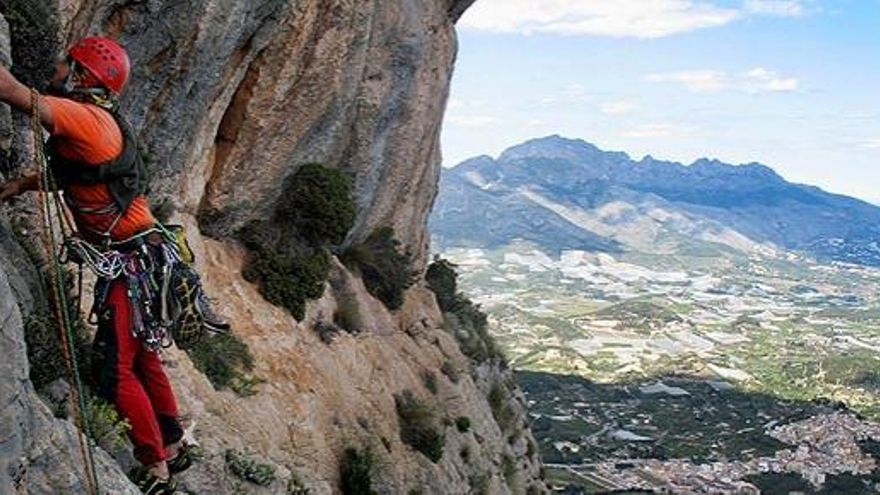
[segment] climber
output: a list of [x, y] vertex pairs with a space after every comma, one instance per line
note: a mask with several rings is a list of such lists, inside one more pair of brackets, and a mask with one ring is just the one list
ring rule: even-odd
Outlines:
[[[49, 167], [73, 217], [79, 237], [99, 256], [114, 255], [122, 268], [111, 275], [99, 276], [95, 291], [98, 331], [94, 343], [98, 394], [113, 403], [129, 424], [135, 457], [144, 465], [133, 474], [133, 479], [145, 494], [158, 495], [175, 492], [172, 475], [189, 468], [193, 457], [184, 444], [177, 401], [158, 354], [165, 340], [158, 312], [165, 313], [160, 291], [150, 291], [157, 281], [169, 280], [173, 267], [184, 267], [165, 229], [153, 218], [146, 195], [146, 174], [133, 131], [118, 113], [118, 98], [128, 79], [130, 64], [126, 51], [115, 41], [102, 37], [88, 37], [74, 44], [57, 63], [48, 95], [36, 95], [0, 64], [0, 101], [28, 113], [37, 100], [40, 121], [51, 136], [47, 144]], [[198, 310], [199, 322], [212, 331], [226, 331], [229, 326], [213, 313], [203, 294], [197, 275], [189, 275], [189, 291], [183, 297]], [[0, 184], [0, 202], [40, 187], [39, 173]], [[137, 280], [148, 280], [154, 284], [137, 285]], [[149, 271], [167, 268], [161, 275]]]

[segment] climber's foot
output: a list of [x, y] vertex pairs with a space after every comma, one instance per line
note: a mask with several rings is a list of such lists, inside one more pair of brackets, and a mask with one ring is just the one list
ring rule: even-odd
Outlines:
[[217, 333], [225, 333], [229, 331], [231, 327], [230, 324], [214, 311], [210, 301], [200, 288], [197, 295], [196, 307], [201, 315], [203, 321], [203, 325], [206, 330]]
[[162, 477], [157, 475], [155, 467], [149, 468], [144, 467], [140, 468], [136, 468], [129, 474], [129, 478], [134, 482], [144, 495], [174, 495], [176, 491], [176, 484], [170, 476]]
[[177, 446], [175, 456], [167, 460], [168, 471], [173, 475], [180, 473], [191, 467], [194, 461], [194, 458], [190, 449], [186, 443], [182, 443]]

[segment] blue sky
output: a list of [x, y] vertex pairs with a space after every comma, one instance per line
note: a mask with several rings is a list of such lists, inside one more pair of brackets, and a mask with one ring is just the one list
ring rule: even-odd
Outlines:
[[443, 135], [444, 165], [450, 166], [478, 154], [496, 155], [507, 147], [530, 138], [553, 134], [585, 139], [605, 149], [625, 151], [638, 160], [645, 155], [688, 163], [705, 156], [733, 163], [761, 162], [771, 166], [791, 181], [817, 185], [830, 191], [851, 195], [880, 204], [880, 0], [479, 0], [459, 23], [460, 50]]

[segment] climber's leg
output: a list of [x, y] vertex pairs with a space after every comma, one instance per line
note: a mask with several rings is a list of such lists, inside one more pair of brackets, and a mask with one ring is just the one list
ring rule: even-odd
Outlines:
[[[179, 411], [175, 395], [168, 378], [164, 370], [158, 353], [144, 349], [138, 354], [135, 364], [135, 370], [149, 398], [159, 426], [164, 446], [170, 446], [179, 442], [183, 436], [183, 431], [178, 419]], [[174, 452], [169, 452], [169, 457], [173, 456]]]
[[99, 394], [108, 401], [114, 403], [121, 416], [128, 420], [131, 427], [129, 435], [134, 446], [134, 457], [146, 466], [163, 465], [166, 455], [160, 427], [149, 397], [135, 371], [135, 362], [138, 354], [147, 352], [140, 340], [132, 335], [132, 313], [124, 280], [113, 281], [99, 316], [99, 327], [95, 342], [96, 360], [99, 367], [98, 374]]

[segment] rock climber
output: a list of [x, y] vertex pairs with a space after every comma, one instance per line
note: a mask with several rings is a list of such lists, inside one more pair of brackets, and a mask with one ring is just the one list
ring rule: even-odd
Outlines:
[[[167, 232], [152, 215], [146, 195], [146, 173], [134, 133], [118, 112], [118, 100], [130, 74], [130, 59], [122, 46], [107, 37], [87, 37], [75, 43], [57, 63], [47, 96], [35, 93], [16, 78], [0, 64], [0, 101], [24, 112], [32, 112], [33, 101], [38, 102], [39, 118], [50, 137], [46, 147], [51, 172], [72, 215], [80, 238], [95, 252], [116, 263], [117, 270], [98, 279], [94, 312], [99, 323], [94, 345], [96, 367], [95, 380], [98, 395], [113, 403], [131, 427], [129, 434], [136, 458], [143, 466], [132, 473], [132, 479], [146, 495], [161, 495], [174, 493], [173, 475], [190, 467], [193, 457], [184, 442], [177, 401], [160, 359], [161, 343], [166, 340], [161, 324], [166, 312], [155, 285], [171, 279], [171, 268], [162, 273], [143, 273], [182, 262], [174, 257]], [[200, 324], [214, 331], [227, 331], [229, 326], [212, 312], [196, 279], [196, 290], [188, 293], [198, 312]], [[0, 202], [41, 187], [39, 173], [0, 183]]]

